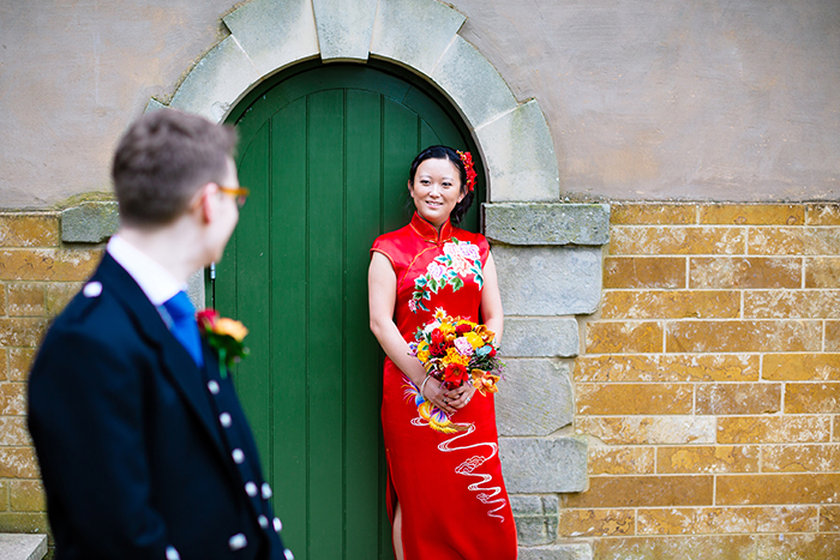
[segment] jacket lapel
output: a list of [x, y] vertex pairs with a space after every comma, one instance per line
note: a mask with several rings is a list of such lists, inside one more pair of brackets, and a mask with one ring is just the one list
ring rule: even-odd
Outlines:
[[118, 299], [122, 307], [141, 337], [157, 349], [161, 356], [164, 367], [163, 372], [173, 383], [189, 407], [194, 413], [222, 456], [227, 455], [217, 427], [217, 423], [209, 401], [202, 373], [188, 352], [167, 328], [158, 311], [130, 275], [106, 252], [93, 279], [98, 281]]

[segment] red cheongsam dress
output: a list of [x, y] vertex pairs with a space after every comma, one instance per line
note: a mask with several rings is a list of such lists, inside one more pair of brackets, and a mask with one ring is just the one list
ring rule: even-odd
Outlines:
[[[468, 404], [450, 417], [452, 421], [463, 426], [462, 432], [447, 434], [432, 430], [418, 414], [415, 398], [419, 389], [386, 357], [384, 367], [382, 419], [389, 473], [387, 499], [388, 512], [392, 519], [396, 502], [400, 504], [402, 515], [402, 538], [405, 560], [511, 560], [517, 557], [516, 530], [500, 464], [493, 395], [476, 393]], [[481, 323], [480, 306], [483, 283], [482, 271], [489, 254], [489, 246], [484, 236], [453, 227], [447, 220], [439, 232], [415, 213], [409, 225], [376, 238], [371, 250], [381, 253], [389, 259], [398, 279], [394, 317], [396, 325], [406, 341], [413, 341], [416, 330], [432, 320], [436, 309], [441, 308], [449, 315]]]

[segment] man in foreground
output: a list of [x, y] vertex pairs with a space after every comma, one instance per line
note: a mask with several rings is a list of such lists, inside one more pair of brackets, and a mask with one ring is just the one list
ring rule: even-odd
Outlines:
[[182, 290], [191, 275], [220, 258], [239, 217], [237, 202], [245, 199], [232, 157], [237, 137], [232, 129], [216, 125], [200, 117], [162, 109], [139, 118], [126, 132], [115, 151], [112, 173], [122, 223], [94, 275], [51, 326], [35, 360], [29, 382], [29, 424], [46, 489], [48, 512], [56, 547], [56, 560], [130, 559], [207, 560], [218, 558], [291, 559], [278, 536], [282, 525], [270, 510], [271, 487], [262, 479], [256, 447], [223, 360], [200, 334], [193, 307]]

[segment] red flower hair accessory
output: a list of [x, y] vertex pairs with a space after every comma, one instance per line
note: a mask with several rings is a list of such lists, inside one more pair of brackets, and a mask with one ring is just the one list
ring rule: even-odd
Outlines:
[[474, 164], [472, 158], [471, 153], [458, 150], [457, 152], [465, 168], [466, 174], [466, 187], [469, 193], [474, 191], [477, 174], [474, 168]]

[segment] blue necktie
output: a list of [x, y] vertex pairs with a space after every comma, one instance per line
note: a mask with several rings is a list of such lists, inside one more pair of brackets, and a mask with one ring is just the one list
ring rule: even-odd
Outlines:
[[172, 321], [170, 328], [172, 333], [188, 352], [199, 367], [203, 366], [203, 358], [200, 337], [195, 317], [195, 309], [184, 290], [180, 292], [162, 304]]

